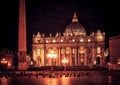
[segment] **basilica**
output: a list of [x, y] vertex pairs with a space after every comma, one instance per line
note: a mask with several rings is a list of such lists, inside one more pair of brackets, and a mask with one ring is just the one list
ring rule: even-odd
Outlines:
[[91, 34], [87, 35], [86, 31], [83, 25], [79, 23], [78, 18], [76, 12], [74, 12], [73, 17], [71, 23], [67, 25], [65, 31], [62, 33], [56, 33], [55, 37], [51, 32], [49, 36], [45, 36], [45, 34], [41, 34], [40, 32], [37, 32], [37, 34], [33, 34], [32, 53], [32, 58], [34, 62], [34, 66], [36, 67], [47, 66], [61, 66], [65, 65], [70, 66], [91, 66], [89, 67], [96, 66], [104, 66], [105, 61], [104, 57], [105, 45], [105, 33], [98, 29], [96, 32], [91, 32]]

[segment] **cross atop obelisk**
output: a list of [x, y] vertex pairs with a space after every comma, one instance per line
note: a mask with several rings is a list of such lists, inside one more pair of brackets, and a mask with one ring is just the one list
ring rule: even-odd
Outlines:
[[19, 23], [18, 34], [19, 32], [18, 37], [18, 69], [21, 70], [25, 70], [27, 68], [26, 57], [26, 49], [27, 51], [26, 46], [26, 13], [25, 0], [19, 0]]

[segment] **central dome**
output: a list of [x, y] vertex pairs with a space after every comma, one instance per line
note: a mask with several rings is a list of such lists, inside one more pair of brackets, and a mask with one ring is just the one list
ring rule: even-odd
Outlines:
[[78, 21], [78, 19], [76, 15], [76, 12], [74, 12], [74, 15], [71, 23], [67, 26], [65, 30], [64, 35], [69, 36], [73, 36], [86, 35], [86, 32], [84, 28]]

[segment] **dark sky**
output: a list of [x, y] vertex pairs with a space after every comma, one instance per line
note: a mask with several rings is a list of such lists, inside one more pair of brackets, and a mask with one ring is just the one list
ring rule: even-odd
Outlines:
[[[26, 0], [26, 14], [27, 32], [27, 47], [29, 52], [31, 49], [32, 39], [32, 35], [37, 33], [38, 32], [45, 33], [46, 36], [48, 36], [50, 32], [51, 33], [55, 34], [55, 33], [59, 32], [63, 33], [67, 25], [70, 24], [73, 16], [74, 11], [76, 11], [79, 21], [84, 27], [88, 35], [93, 31], [96, 32], [97, 29], [99, 29], [106, 32], [106, 40], [108, 40], [108, 36], [109, 37], [117, 35], [120, 33], [119, 28], [120, 30], [119, 23], [119, 4], [117, 4], [118, 2], [113, 1], [109, 0], [105, 2], [105, 0]], [[2, 0], [1, 3], [4, 6], [1, 6], [1, 19], [0, 38], [1, 42], [0, 45], [0, 49], [4, 48], [10, 50], [17, 51], [18, 41], [17, 42], [18, 36], [18, 0]]]

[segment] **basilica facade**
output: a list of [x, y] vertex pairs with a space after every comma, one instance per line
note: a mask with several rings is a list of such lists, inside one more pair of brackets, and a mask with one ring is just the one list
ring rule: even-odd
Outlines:
[[45, 36], [45, 34], [41, 34], [39, 31], [37, 34], [33, 34], [32, 52], [32, 58], [34, 62], [34, 66], [36, 67], [45, 66], [61, 66], [65, 65], [70, 66], [92, 66], [96, 65], [103, 66], [104, 64], [104, 59], [105, 41], [105, 32], [101, 32], [99, 29], [95, 32], [91, 32], [91, 34], [89, 35], [86, 34], [86, 31], [83, 25], [79, 23], [76, 13], [75, 11], [72, 20], [72, 22], [68, 25], [63, 33], [56, 33], [56, 35], [54, 36], [50, 33], [49, 37]]

